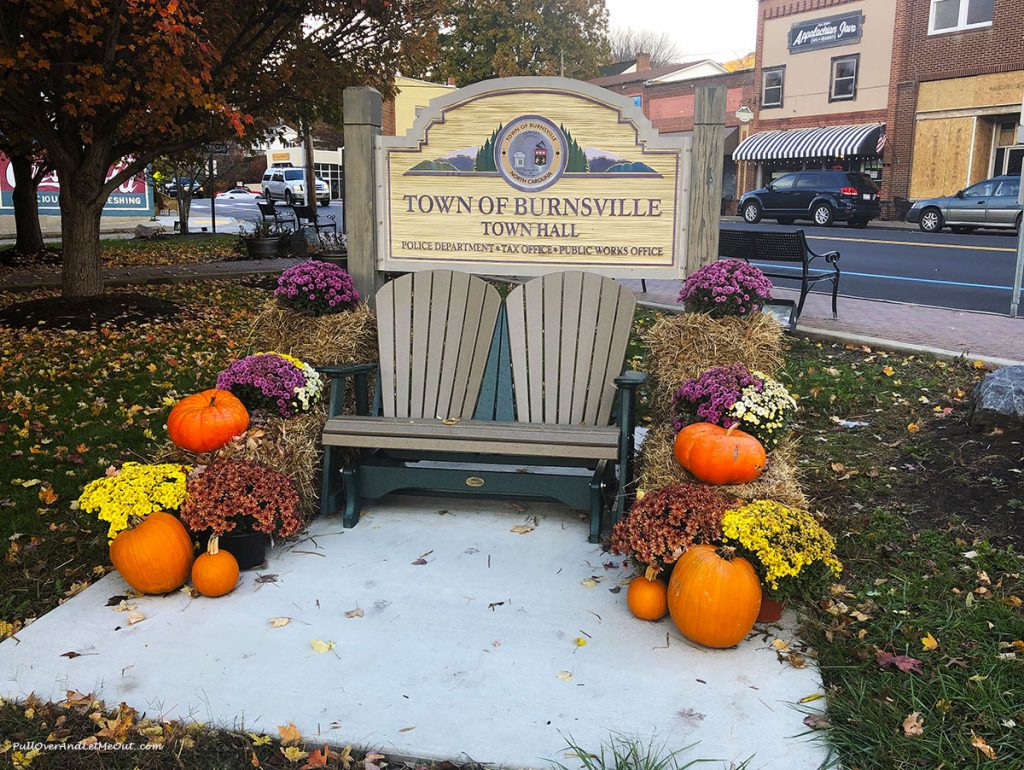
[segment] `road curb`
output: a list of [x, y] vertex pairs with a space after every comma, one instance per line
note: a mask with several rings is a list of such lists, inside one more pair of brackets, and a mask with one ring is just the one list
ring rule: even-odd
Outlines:
[[[949, 360], [963, 359], [978, 360], [990, 366], [1003, 367], [1024, 364], [1023, 361], [972, 353], [968, 351], [959, 351], [854, 333], [797, 324], [797, 332], [812, 338], [828, 340], [850, 344], [865, 345], [870, 347], [894, 352], [932, 355], [938, 358]], [[683, 312], [681, 307], [641, 300], [637, 302], [641, 307], [673, 313]]]

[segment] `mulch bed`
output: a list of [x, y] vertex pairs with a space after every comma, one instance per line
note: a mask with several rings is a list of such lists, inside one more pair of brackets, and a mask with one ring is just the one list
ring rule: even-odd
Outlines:
[[181, 312], [181, 308], [173, 302], [151, 296], [134, 293], [119, 293], [87, 298], [50, 297], [20, 302], [0, 309], [0, 325], [18, 329], [60, 329], [84, 331], [106, 326], [118, 328], [160, 320], [164, 321], [176, 319]]

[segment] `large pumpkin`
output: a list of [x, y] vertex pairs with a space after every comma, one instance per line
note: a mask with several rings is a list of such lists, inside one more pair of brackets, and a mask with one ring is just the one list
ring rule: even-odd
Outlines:
[[150, 514], [117, 535], [110, 545], [110, 556], [113, 564], [128, 584], [137, 591], [149, 594], [165, 593], [181, 587], [188, 578], [193, 559], [193, 544], [184, 527], [179, 520], [170, 514], [158, 511]]
[[211, 535], [208, 542], [207, 551], [198, 557], [192, 567], [192, 580], [194, 587], [205, 597], [219, 597], [231, 592], [237, 585], [239, 578], [239, 566], [237, 560], [230, 552], [219, 550], [219, 539], [217, 535]]
[[704, 422], [688, 425], [677, 434], [674, 446], [674, 454], [677, 462], [699, 480], [715, 485], [752, 482], [766, 466], [766, 452], [759, 439], [733, 427], [726, 429], [714, 424]]
[[627, 603], [634, 616], [643, 620], [654, 621], [662, 619], [668, 613], [667, 600], [667, 593], [665, 584], [648, 576], [637, 576], [630, 583], [627, 590]]
[[245, 432], [249, 425], [249, 414], [240, 400], [227, 390], [211, 389], [184, 398], [173, 407], [167, 420], [167, 430], [172, 441], [178, 446], [196, 453], [214, 451], [226, 445], [232, 438]]
[[733, 556], [732, 549], [700, 545], [691, 548], [677, 560], [668, 586], [668, 606], [671, 618], [682, 634], [692, 641], [709, 647], [724, 648], [736, 645], [751, 631], [762, 603], [760, 582], [751, 564], [745, 558]]

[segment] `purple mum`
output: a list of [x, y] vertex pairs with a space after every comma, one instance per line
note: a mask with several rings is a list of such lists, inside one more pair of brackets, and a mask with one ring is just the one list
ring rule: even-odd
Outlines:
[[318, 316], [340, 312], [355, 307], [359, 300], [359, 296], [348, 273], [339, 266], [315, 260], [309, 260], [285, 270], [278, 280], [278, 286], [274, 293], [280, 303], [296, 311]]
[[695, 421], [702, 421], [716, 424], [726, 428], [731, 427], [736, 421], [724, 413], [739, 399], [744, 388], [753, 385], [759, 392], [763, 386], [763, 381], [756, 377], [744, 366], [737, 364], [711, 368], [698, 377], [687, 380], [673, 395], [674, 412], [677, 416], [674, 422], [676, 430], [680, 430], [685, 423]]
[[685, 305], [689, 312], [707, 313], [714, 317], [746, 315], [759, 311], [766, 301], [770, 300], [772, 284], [757, 267], [741, 260], [723, 259], [705, 266], [687, 278], [677, 300]]
[[272, 353], [264, 353], [249, 356], [233, 362], [217, 376], [217, 388], [230, 391], [239, 398], [248, 410], [263, 409], [274, 411], [285, 417], [294, 416], [301, 409], [295, 398], [295, 393], [306, 385], [305, 375], [299, 368], [282, 357]]

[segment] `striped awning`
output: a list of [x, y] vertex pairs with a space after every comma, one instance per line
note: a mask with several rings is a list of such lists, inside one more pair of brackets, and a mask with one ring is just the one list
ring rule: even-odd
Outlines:
[[794, 159], [840, 158], [852, 156], [877, 156], [880, 136], [884, 128], [884, 123], [863, 124], [761, 132], [750, 136], [740, 143], [732, 155], [735, 161], [756, 161]]

